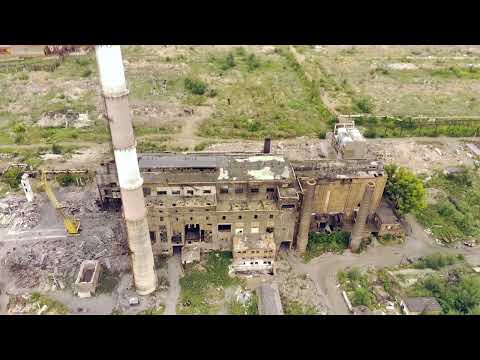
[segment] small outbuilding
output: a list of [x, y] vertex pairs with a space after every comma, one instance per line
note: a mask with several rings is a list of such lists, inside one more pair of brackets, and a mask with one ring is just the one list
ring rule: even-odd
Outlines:
[[433, 297], [410, 297], [406, 298], [402, 304], [402, 308], [406, 315], [437, 315], [441, 313], [442, 309], [440, 305], [437, 300]]
[[404, 231], [401, 224], [399, 220], [390, 206], [383, 200], [374, 215], [373, 222], [375, 226], [379, 236], [390, 235], [400, 237], [404, 237]]

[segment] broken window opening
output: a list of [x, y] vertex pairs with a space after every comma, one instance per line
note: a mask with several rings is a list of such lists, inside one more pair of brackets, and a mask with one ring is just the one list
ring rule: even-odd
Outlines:
[[163, 195], [167, 195], [167, 191], [157, 191], [157, 195], [162, 196]]
[[147, 196], [151, 195], [151, 189], [147, 187], [144, 187], [143, 190], [144, 196]]
[[156, 233], [154, 231], [150, 231], [149, 233], [150, 235], [150, 239], [153, 245], [156, 241]]
[[218, 231], [221, 232], [231, 232], [231, 225], [229, 224], [219, 224], [218, 227]]
[[259, 188], [250, 188], [250, 193], [259, 193]]
[[274, 233], [274, 227], [267, 227], [266, 230], [267, 233]]

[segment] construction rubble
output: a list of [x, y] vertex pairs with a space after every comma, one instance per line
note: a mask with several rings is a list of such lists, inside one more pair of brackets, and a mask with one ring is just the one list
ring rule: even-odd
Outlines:
[[[85, 219], [89, 225], [78, 236], [65, 236], [57, 238], [40, 238], [34, 241], [19, 241], [6, 250], [0, 264], [15, 280], [15, 288], [20, 289], [30, 289], [35, 288], [41, 291], [62, 290], [73, 285], [77, 276], [81, 263], [85, 260], [98, 260], [106, 271], [115, 272], [129, 270], [130, 266], [126, 236], [119, 213], [109, 213], [99, 210], [94, 199], [87, 201], [71, 200], [64, 203], [68, 205], [68, 211], [81, 219]], [[34, 222], [38, 223], [39, 205], [29, 204], [25, 201], [20, 201], [24, 208], [30, 209], [30, 206], [37, 206], [36, 210], [26, 214], [25, 210], [18, 210], [10, 225], [14, 225], [18, 219], [24, 219], [18, 223], [30, 227]], [[14, 208], [14, 202], [6, 202]], [[44, 202], [42, 206], [49, 206]]]
[[34, 202], [28, 203], [24, 195], [12, 195], [0, 201], [0, 228], [10, 227], [10, 230], [30, 229], [36, 226], [40, 220], [40, 216], [38, 204]]

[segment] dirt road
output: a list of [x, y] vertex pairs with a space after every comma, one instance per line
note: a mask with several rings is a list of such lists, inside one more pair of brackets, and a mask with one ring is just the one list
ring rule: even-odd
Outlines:
[[181, 268], [180, 259], [178, 255], [174, 255], [168, 259], [167, 263], [168, 267], [168, 277], [169, 285], [168, 292], [167, 296], [165, 300], [165, 308], [164, 315], [176, 315], [176, 306], [178, 298], [180, 294], [180, 286], [179, 281], [182, 270]]
[[348, 251], [341, 255], [324, 255], [311, 261], [310, 263], [305, 264], [297, 257], [290, 254], [288, 259], [293, 268], [298, 272], [308, 274], [314, 281], [318, 291], [328, 309], [328, 314], [336, 315], [349, 314], [348, 310], [342, 297], [340, 289], [337, 286], [337, 273], [348, 268], [356, 267], [363, 268], [370, 266], [380, 268], [399, 265], [407, 257], [411, 257], [426, 256], [438, 252], [446, 253], [463, 254], [467, 260], [472, 265], [476, 265], [480, 264], [480, 249], [450, 248], [446, 248], [436, 244], [424, 231], [421, 225], [417, 222], [413, 216], [409, 215], [406, 219], [411, 228], [408, 234], [406, 241], [400, 245], [386, 246], [377, 246], [369, 249], [365, 252], [360, 254], [354, 254]]

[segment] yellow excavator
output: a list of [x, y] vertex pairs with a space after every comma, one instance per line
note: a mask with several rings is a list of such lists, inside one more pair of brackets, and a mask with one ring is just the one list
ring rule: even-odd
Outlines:
[[57, 199], [49, 184], [47, 180], [46, 173], [42, 171], [41, 178], [41, 183], [52, 205], [61, 216], [63, 218], [64, 224], [66, 230], [69, 235], [78, 235], [80, 227], [80, 222], [79, 220], [69, 216], [65, 213], [61, 205]]

